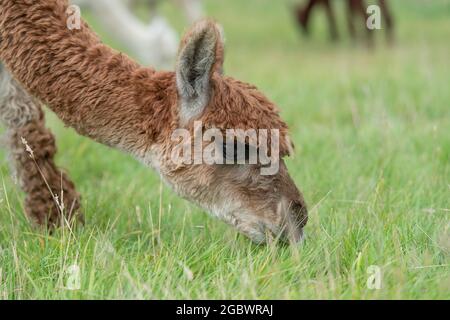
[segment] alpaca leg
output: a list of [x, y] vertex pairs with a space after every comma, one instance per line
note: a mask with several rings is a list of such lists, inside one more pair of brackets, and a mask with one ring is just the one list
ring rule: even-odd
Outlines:
[[391, 43], [394, 41], [394, 33], [393, 35], [394, 25], [393, 18], [389, 8], [385, 0], [379, 0], [379, 4], [383, 19], [384, 19], [386, 26], [386, 31], [388, 42]]
[[333, 9], [329, 0], [325, 0], [321, 2], [324, 5], [327, 16], [329, 23], [330, 33], [332, 41], [333, 40], [337, 40], [338, 36], [337, 25], [336, 20]]
[[7, 128], [6, 143], [10, 153], [11, 165], [20, 184], [26, 195], [25, 202], [25, 209], [27, 213], [37, 224], [42, 225], [56, 226], [63, 222], [62, 216], [69, 220], [75, 217], [82, 221], [83, 217], [79, 211], [80, 207], [80, 196], [76, 191], [73, 183], [66, 174], [61, 171], [54, 163], [54, 158], [56, 151], [55, 141], [53, 135], [45, 126], [44, 114], [40, 104], [34, 99], [12, 78], [7, 70], [0, 65], [0, 119]]
[[355, 39], [356, 37], [356, 32], [354, 22], [354, 15], [355, 15], [353, 2], [352, 0], [348, 0], [347, 3], [347, 21], [350, 35], [352, 39]]
[[156, 14], [159, 2], [158, 0], [147, 0], [148, 6], [148, 7], [150, 10], [152, 16], [155, 16]]
[[308, 3], [303, 7], [298, 7], [296, 14], [298, 22], [305, 34], [309, 34], [309, 27], [308, 29], [310, 17], [312, 10], [321, 0], [308, 0]]
[[367, 7], [364, 0], [360, 0], [358, 1], [354, 1], [355, 3], [355, 9], [357, 14], [359, 14], [362, 19], [362, 24], [365, 29], [366, 29], [367, 39], [369, 46], [373, 45], [373, 35], [374, 35], [373, 31], [368, 28], [366, 24], [369, 17], [367, 10], [366, 12]]
[[368, 29], [366, 25], [366, 23], [369, 17], [367, 11], [366, 13], [366, 8], [365, 1], [363, 0], [348, 0], [350, 15], [351, 23], [351, 27], [349, 23], [349, 25], [351, 29], [350, 31], [353, 36], [357, 35], [356, 34], [353, 23], [353, 20], [355, 15], [359, 15], [362, 19], [362, 24], [366, 30], [367, 32], [367, 38], [369, 45], [372, 45], [373, 41], [373, 34], [372, 30]]

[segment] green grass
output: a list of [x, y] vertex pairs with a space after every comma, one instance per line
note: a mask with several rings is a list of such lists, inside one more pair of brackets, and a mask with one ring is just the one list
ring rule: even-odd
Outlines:
[[[376, 50], [353, 44], [346, 38], [338, 44], [328, 44], [324, 16], [318, 13], [314, 20], [314, 36], [310, 39], [302, 38], [295, 28], [285, 2], [269, 0], [208, 0], [206, 5], [208, 12], [225, 26], [227, 42], [226, 73], [255, 84], [279, 105], [289, 125], [297, 148], [295, 157], [287, 161], [291, 173], [304, 194], [311, 210], [306, 242], [299, 247], [256, 246], [230, 228], [179, 198], [162, 185], [157, 175], [127, 156], [78, 136], [49, 114], [49, 124], [59, 138], [58, 163], [68, 169], [82, 195], [87, 225], [72, 232], [65, 228], [51, 235], [31, 227], [24, 214], [21, 202], [23, 196], [9, 176], [7, 158], [3, 157], [1, 169], [4, 190], [0, 206], [0, 299], [188, 298], [237, 299], [241, 298], [310, 299], [403, 299], [450, 298], [449, 258], [450, 242], [450, 59], [450, 2], [446, 0], [424, 2], [419, 0], [393, 0], [397, 29], [397, 43], [392, 47], [384, 46], [380, 30]], [[81, 285], [80, 290], [67, 290], [68, 267], [75, 264], [80, 267]], [[372, 290], [366, 286], [371, 264], [380, 267], [382, 278], [380, 290]], [[166, 9], [181, 32], [184, 23], [169, 5]], [[104, 29], [101, 34], [107, 42], [114, 44]], [[341, 32], [345, 24], [340, 14]]]

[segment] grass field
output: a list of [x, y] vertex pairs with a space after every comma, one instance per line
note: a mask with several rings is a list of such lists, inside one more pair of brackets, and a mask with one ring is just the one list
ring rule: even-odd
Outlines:
[[[256, 246], [230, 228], [175, 195], [161, 183], [158, 176], [129, 157], [83, 138], [66, 128], [50, 112], [48, 122], [58, 137], [58, 163], [69, 170], [82, 195], [87, 225], [72, 231], [63, 229], [51, 235], [31, 227], [24, 214], [21, 202], [23, 196], [9, 174], [7, 157], [1, 156], [2, 190], [0, 208], [0, 299], [113, 299], [117, 298], [158, 299], [174, 298], [189, 299], [398, 299], [450, 299], [449, 254], [450, 242], [450, 1], [397, 0], [392, 2], [396, 18], [396, 45], [389, 47], [383, 43], [383, 31], [377, 31], [377, 50], [353, 44], [348, 38], [334, 45], [327, 41], [327, 27], [322, 13], [314, 18], [314, 37], [304, 39], [296, 29], [285, 1], [261, 0], [209, 0], [205, 3], [208, 13], [224, 25], [227, 41], [225, 73], [255, 84], [278, 104], [289, 125], [297, 148], [295, 157], [287, 161], [290, 171], [309, 204], [310, 212], [306, 241], [298, 247]], [[184, 27], [179, 14], [167, 4], [164, 8], [181, 33]], [[374, 270], [379, 270], [381, 285], [379, 289], [366, 285]], [[89, 19], [107, 43], [114, 45], [111, 36]], [[70, 284], [78, 272], [80, 281], [79, 290], [69, 290]], [[339, 14], [341, 32], [345, 29], [344, 16]]]

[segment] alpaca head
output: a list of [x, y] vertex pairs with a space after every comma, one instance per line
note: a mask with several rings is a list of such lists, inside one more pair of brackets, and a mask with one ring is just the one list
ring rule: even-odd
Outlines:
[[[162, 176], [175, 191], [185, 198], [194, 202], [220, 219], [232, 225], [255, 242], [262, 243], [273, 237], [286, 241], [297, 241], [301, 240], [307, 219], [307, 210], [303, 197], [292, 180], [282, 158], [291, 154], [292, 145], [287, 134], [287, 126], [280, 118], [276, 106], [253, 86], [222, 75], [222, 69], [224, 52], [221, 29], [212, 21], [205, 20], [196, 23], [181, 41], [175, 75], [177, 98], [173, 107], [176, 120], [172, 132], [152, 148], [152, 159], [159, 159], [153, 165], [157, 167]], [[174, 160], [174, 155], [182, 155], [183, 161]]]

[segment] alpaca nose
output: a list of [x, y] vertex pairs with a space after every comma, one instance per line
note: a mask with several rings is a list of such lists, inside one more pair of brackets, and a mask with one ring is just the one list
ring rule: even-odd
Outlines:
[[306, 224], [308, 219], [308, 215], [307, 208], [304, 202], [300, 200], [294, 200], [290, 202], [288, 209], [286, 213], [285, 220], [281, 237], [283, 241], [293, 243], [298, 243], [303, 239], [304, 233], [303, 229]]
[[293, 201], [290, 207], [290, 214], [293, 218], [293, 219], [297, 226], [302, 228], [306, 225], [308, 218], [308, 213], [306, 205], [304, 202], [300, 200], [295, 200], [297, 201]]

